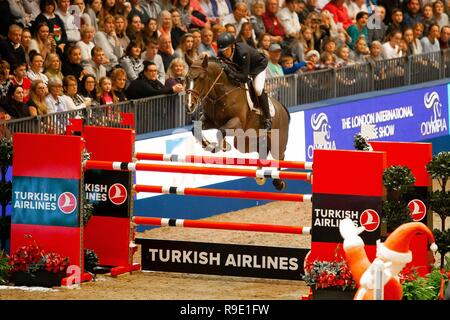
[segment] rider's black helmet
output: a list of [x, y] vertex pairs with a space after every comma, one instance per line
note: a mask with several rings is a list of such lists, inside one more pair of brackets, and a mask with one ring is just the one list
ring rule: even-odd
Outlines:
[[222, 33], [221, 33], [218, 38], [217, 41], [218, 50], [221, 52], [225, 50], [229, 47], [236, 42], [236, 40], [234, 36], [230, 33], [226, 32]]

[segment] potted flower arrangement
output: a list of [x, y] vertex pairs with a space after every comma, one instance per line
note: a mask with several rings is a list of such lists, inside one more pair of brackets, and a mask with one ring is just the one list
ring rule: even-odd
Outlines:
[[306, 259], [304, 281], [311, 287], [313, 300], [352, 300], [356, 292], [356, 283], [353, 278], [349, 268], [345, 260], [342, 256], [336, 254], [333, 261], [320, 261], [318, 260], [310, 261]]
[[66, 271], [69, 264], [69, 259], [57, 253], [51, 252], [46, 252], [38, 246], [34, 240], [32, 243], [23, 246], [17, 249], [15, 253], [10, 258], [12, 281], [17, 286], [37, 286], [48, 287], [59, 286], [61, 285], [61, 281], [66, 275]]

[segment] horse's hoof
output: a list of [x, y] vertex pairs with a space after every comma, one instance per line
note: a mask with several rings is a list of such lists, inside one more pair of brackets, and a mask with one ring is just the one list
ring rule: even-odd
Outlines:
[[261, 186], [265, 184], [267, 179], [265, 178], [261, 178], [257, 177], [259, 178], [255, 178], [256, 183]]
[[210, 144], [206, 146], [205, 151], [213, 153], [215, 153], [219, 151], [218, 149], [218, 145], [214, 143], [210, 143]]
[[231, 150], [232, 149], [231, 145], [227, 142], [225, 142], [223, 147], [222, 150], [223, 152], [227, 152]]
[[273, 182], [272, 182], [275, 187], [278, 191], [282, 191], [287, 188], [287, 183], [284, 181], [280, 179], [274, 179]]

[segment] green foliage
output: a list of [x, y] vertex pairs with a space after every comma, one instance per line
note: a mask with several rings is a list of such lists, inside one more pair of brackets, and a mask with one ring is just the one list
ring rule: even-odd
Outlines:
[[83, 221], [83, 226], [86, 226], [93, 214], [94, 208], [92, 203], [88, 200], [84, 199], [83, 206], [83, 217], [82, 215]]
[[404, 282], [402, 285], [403, 289], [403, 300], [437, 300], [437, 295], [434, 287], [430, 284], [428, 278], [419, 277], [413, 280]]
[[438, 247], [438, 252], [442, 255], [440, 256], [444, 256], [447, 254], [446, 253], [450, 252], [450, 229], [449, 229], [442, 231], [438, 229], [433, 229], [433, 234], [435, 238], [435, 243], [436, 243]]
[[93, 273], [94, 268], [97, 266], [98, 266], [98, 262], [99, 260], [97, 254], [92, 250], [86, 248], [85, 250], [84, 248], [84, 267], [86, 271]]
[[354, 140], [354, 148], [357, 150], [365, 151], [369, 151], [371, 150], [371, 146], [370, 146], [365, 138], [360, 134], [356, 134]]
[[431, 161], [427, 164], [426, 168], [428, 173], [430, 174], [432, 178], [438, 180], [442, 190], [445, 191], [445, 187], [449, 177], [450, 177], [450, 151], [444, 151], [446, 152], [441, 152], [434, 156]]
[[387, 223], [387, 232], [391, 232], [401, 225], [408, 222], [412, 222], [413, 220], [409, 210], [405, 203], [402, 201], [394, 201], [383, 201], [383, 217]]
[[408, 188], [413, 186], [415, 182], [415, 179], [411, 171], [408, 167], [404, 166], [391, 166], [384, 171], [382, 179], [384, 185], [388, 191], [397, 191], [401, 195], [407, 192]]
[[430, 196], [430, 209], [431, 209], [439, 215], [443, 220], [450, 215], [450, 191], [444, 191], [440, 190], [442, 191], [436, 191], [431, 193]]
[[0, 285], [8, 282], [9, 275], [9, 271], [10, 271], [12, 267], [11, 267], [9, 262], [10, 260], [9, 258], [4, 251], [0, 251]]

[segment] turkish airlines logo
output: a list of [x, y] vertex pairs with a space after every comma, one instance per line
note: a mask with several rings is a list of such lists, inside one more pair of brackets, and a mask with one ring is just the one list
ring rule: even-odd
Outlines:
[[126, 201], [127, 197], [127, 191], [125, 187], [121, 184], [119, 183], [115, 183], [117, 184], [114, 184], [110, 187], [108, 192], [108, 196], [111, 202], [116, 205], [120, 205], [124, 203]]
[[408, 207], [410, 211], [412, 217], [415, 222], [420, 221], [426, 216], [427, 210], [425, 204], [421, 200], [417, 199], [413, 199], [408, 203]]
[[58, 201], [58, 206], [61, 211], [65, 214], [71, 214], [76, 209], [77, 205], [77, 200], [74, 194], [70, 192], [64, 192], [59, 196]]
[[363, 211], [360, 217], [360, 225], [364, 227], [366, 231], [371, 232], [375, 231], [378, 227], [380, 224], [380, 218], [378, 214], [375, 210], [371, 209], [366, 209], [368, 210]]

